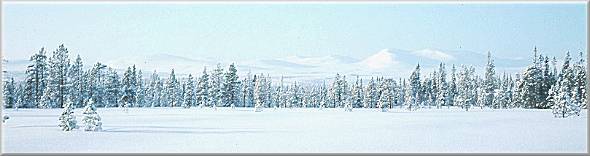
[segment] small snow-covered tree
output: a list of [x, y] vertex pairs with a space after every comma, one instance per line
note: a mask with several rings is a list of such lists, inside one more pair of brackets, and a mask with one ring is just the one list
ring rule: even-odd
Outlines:
[[96, 109], [95, 103], [93, 99], [89, 99], [87, 104], [84, 109], [83, 116], [84, 114], [84, 119], [83, 117], [82, 121], [85, 126], [84, 130], [87, 131], [101, 131], [102, 129], [102, 124], [100, 115], [96, 112], [97, 108]]
[[59, 119], [59, 127], [60, 127], [62, 131], [70, 131], [77, 128], [77, 123], [76, 118], [74, 115], [74, 113], [71, 99], [67, 98], [65, 102], [63, 107], [63, 111], [60, 116]]

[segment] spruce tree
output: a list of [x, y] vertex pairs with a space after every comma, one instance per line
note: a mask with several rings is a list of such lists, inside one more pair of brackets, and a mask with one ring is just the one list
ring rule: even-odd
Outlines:
[[485, 78], [483, 84], [483, 88], [482, 86], [485, 95], [483, 100], [483, 104], [484, 106], [496, 108], [496, 107], [492, 106], [495, 104], [493, 102], [495, 98], [496, 93], [495, 92], [497, 88], [496, 84], [495, 69], [494, 61], [491, 57], [491, 54], [488, 50], [488, 56], [487, 63], [485, 71]]
[[49, 60], [49, 72], [47, 84], [49, 89], [51, 100], [48, 105], [53, 108], [57, 107], [62, 108], [64, 107], [66, 99], [68, 98], [68, 94], [70, 86], [68, 79], [68, 71], [70, 65], [70, 61], [68, 57], [68, 51], [62, 43], [53, 53], [51, 58]]
[[70, 131], [74, 129], [78, 128], [76, 118], [74, 115], [74, 110], [71, 99], [67, 98], [64, 104], [63, 112], [61, 114], [59, 118], [59, 123], [60, 121], [59, 127], [60, 127], [62, 131]]
[[4, 84], [3, 94], [4, 98], [4, 108], [14, 108], [16, 105], [17, 99], [16, 92], [16, 88], [14, 80], [14, 78], [10, 78], [10, 81], [5, 83]]
[[72, 65], [69, 72], [69, 75], [71, 82], [72, 85], [70, 93], [70, 98], [72, 98], [73, 104], [75, 108], [80, 108], [84, 106], [83, 104], [85, 99], [87, 98], [86, 95], [86, 88], [85, 90], [86, 84], [85, 78], [84, 76], [82, 60], [78, 54], [76, 59]]
[[576, 103], [574, 99], [575, 90], [576, 88], [575, 71], [570, 64], [571, 59], [568, 51], [565, 58], [562, 68], [561, 72], [561, 76], [558, 82], [558, 86], [554, 88], [559, 88], [555, 97], [554, 97], [556, 104], [552, 107], [554, 116], [560, 118], [565, 118], [574, 115], [579, 115], [580, 107], [579, 103]]
[[421, 102], [419, 98], [420, 96], [419, 92], [421, 87], [420, 80], [420, 65], [418, 64], [415, 69], [412, 73], [409, 79], [410, 83], [406, 93], [406, 98], [405, 102], [406, 102], [407, 109], [411, 111], [416, 110], [419, 106], [418, 104]]
[[194, 83], [193, 78], [191, 74], [189, 74], [186, 85], [186, 88], [184, 92], [185, 93], [183, 103], [183, 107], [185, 108], [189, 108], [194, 105], [195, 101], [194, 96]]
[[254, 92], [255, 108], [255, 112], [261, 112], [266, 104], [266, 88], [265, 83], [266, 85], [266, 80], [262, 75], [257, 79], [256, 79]]
[[210, 85], [209, 80], [209, 75], [207, 74], [206, 67], [205, 67], [200, 78], [199, 78], [197, 90], [196, 96], [197, 94], [197, 99], [196, 99], [198, 104], [201, 108], [208, 105], [209, 103], [209, 89]]
[[34, 106], [40, 108], [42, 107], [38, 105], [41, 101], [44, 94], [44, 91], [47, 85], [48, 70], [47, 57], [45, 54], [45, 48], [41, 48], [38, 53], [30, 57], [31, 65], [28, 66], [26, 72], [25, 71], [26, 76], [26, 80], [25, 80], [27, 84], [25, 93], [26, 95], [27, 103], [32, 104], [38, 104]]
[[96, 109], [95, 103], [93, 99], [89, 99], [86, 106], [85, 105], [84, 112], [83, 111], [84, 119], [83, 117], [82, 121], [85, 126], [84, 130], [87, 131], [101, 131], [102, 129], [102, 124], [100, 115], [96, 112], [97, 108]]

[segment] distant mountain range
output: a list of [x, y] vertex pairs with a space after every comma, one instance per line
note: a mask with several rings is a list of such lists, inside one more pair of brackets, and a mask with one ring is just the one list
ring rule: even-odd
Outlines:
[[[478, 52], [468, 51], [455, 51], [432, 49], [425, 49], [412, 51], [397, 49], [384, 49], [364, 58], [356, 58], [348, 56], [338, 55], [320, 56], [316, 57], [300, 56], [289, 56], [281, 58], [252, 60], [235, 62], [240, 76], [245, 76], [249, 71], [253, 74], [262, 73], [269, 74], [276, 80], [282, 76], [288, 81], [296, 80], [301, 81], [319, 81], [331, 78], [337, 73], [346, 74], [350, 78], [356, 76], [366, 77], [375, 76], [396, 77], [394, 78], [407, 77], [419, 62], [421, 66], [422, 73], [429, 73], [436, 69], [441, 62], [447, 64], [446, 68], [449, 73], [452, 64], [456, 64], [458, 69], [460, 64], [465, 64], [472, 65], [476, 67], [477, 72], [482, 72], [487, 60], [487, 54]], [[121, 71], [134, 64], [143, 71], [144, 77], [148, 76], [155, 70], [165, 78], [173, 67], [179, 76], [185, 76], [190, 73], [200, 75], [205, 66], [209, 72], [213, 70], [217, 63], [221, 63], [223, 68], [226, 69], [230, 62], [219, 62], [214, 59], [205, 57], [199, 58], [190, 58], [172, 55], [173, 54], [154, 54], [156, 55], [139, 56], [102, 61], [106, 64]], [[500, 74], [501, 72], [512, 73], [519, 72], [530, 63], [529, 59], [521, 58], [515, 58], [504, 56], [497, 56], [492, 54], [496, 67], [496, 72]], [[29, 63], [29, 60], [9, 60], [4, 64], [8, 72], [7, 76], [18, 77], [24, 76], [24, 71]], [[92, 65], [86, 65], [87, 68]]]

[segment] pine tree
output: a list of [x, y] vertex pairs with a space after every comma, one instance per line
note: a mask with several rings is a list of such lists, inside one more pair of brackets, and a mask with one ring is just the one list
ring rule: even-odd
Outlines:
[[405, 102], [406, 102], [407, 109], [411, 111], [416, 110], [419, 106], [417, 105], [421, 102], [419, 98], [420, 96], [419, 94], [421, 86], [420, 85], [420, 66], [419, 63], [416, 67], [416, 68], [412, 73], [409, 79], [410, 81], [410, 83], [406, 93], [406, 98]]
[[240, 83], [238, 80], [239, 78], [237, 74], [237, 70], [234, 64], [232, 63], [225, 74], [225, 77], [223, 87], [224, 87], [223, 96], [227, 100], [224, 100], [224, 106], [229, 106], [234, 107], [238, 104], [239, 96], [239, 91], [238, 89], [240, 85]]
[[455, 100], [456, 104], [460, 106], [467, 111], [468, 111], [471, 106], [474, 105], [476, 100], [474, 99], [475, 93], [475, 80], [473, 77], [473, 70], [463, 65], [462, 66], [463, 70], [460, 71], [458, 78], [457, 86], [457, 90], [458, 94], [455, 96]]
[[[26, 95], [27, 103], [32, 104], [38, 104], [41, 102], [44, 91], [47, 85], [48, 70], [47, 57], [45, 54], [45, 48], [41, 48], [38, 53], [30, 57], [32, 64], [28, 66], [26, 72], [25, 72], [27, 76], [25, 80], [27, 84], [26, 89]], [[36, 107], [42, 108], [37, 105]]]
[[254, 92], [255, 108], [255, 112], [261, 112], [266, 104], [267, 100], [266, 102], [266, 88], [265, 83], [266, 85], [266, 80], [262, 75], [257, 79], [256, 79]]
[[85, 79], [83, 70], [83, 66], [82, 61], [79, 55], [77, 55], [77, 57], [70, 69], [69, 75], [71, 82], [72, 86], [70, 91], [72, 100], [75, 108], [79, 108], [83, 107], [84, 99], [86, 99]]
[[373, 78], [372, 77], [365, 89], [364, 101], [363, 102], [364, 108], [374, 108], [375, 105], [376, 107], [377, 100], [376, 98], [377, 90], [375, 82]]
[[574, 115], [579, 115], [580, 109], [580, 105], [574, 101], [574, 97], [576, 86], [575, 71], [570, 64], [571, 59], [568, 51], [565, 58], [563, 66], [561, 72], [561, 76], [558, 82], [558, 86], [555, 88], [559, 88], [559, 90], [554, 98], [556, 103], [552, 108], [553, 109], [553, 113], [555, 117], [565, 118]]
[[[110, 73], [105, 74], [103, 70], [108, 68], [107, 67], [107, 66], [99, 62], [97, 62], [89, 72], [88, 70], [87, 74], [89, 78], [87, 82], [89, 83], [87, 89], [88, 96], [94, 100], [98, 107], [104, 106], [101, 104], [107, 103], [106, 100], [107, 95], [106, 86], [109, 82], [108, 76], [111, 76]], [[112, 103], [114, 107], [116, 104], [116, 100]], [[118, 99], [120, 97], [114, 97]], [[109, 72], [111, 71], [113, 70], [109, 70]]]
[[208, 105], [209, 103], [209, 89], [210, 85], [209, 80], [209, 75], [207, 74], [206, 67], [205, 67], [201, 76], [199, 79], [198, 83], [197, 92], [197, 99], [196, 99], [198, 104], [201, 108]]
[[143, 78], [143, 73], [140, 69], [137, 73], [136, 78], [136, 98], [135, 100], [138, 107], [146, 107], [147, 105], [146, 96], [147, 88], [145, 82]]
[[75, 116], [73, 115], [74, 113], [71, 99], [68, 98], [67, 97], [63, 107], [63, 111], [59, 118], [60, 123], [59, 126], [60, 127], [62, 131], [70, 131], [77, 128], [77, 122]]
[[454, 64], [453, 65], [451, 71], [451, 81], [449, 85], [448, 94], [448, 107], [451, 106], [455, 106], [455, 100], [454, 102], [455, 97], [457, 94], [456, 72], [456, 68]]
[[123, 88], [122, 91], [121, 102], [119, 107], [129, 107], [133, 106], [134, 102], [136, 98], [136, 88], [134, 84], [135, 78], [133, 72], [134, 72], [132, 68], [130, 67], [129, 66], [126, 72], [125, 72], [121, 83]]
[[387, 112], [389, 107], [392, 105], [393, 99], [393, 93], [391, 89], [392, 82], [391, 79], [387, 79], [383, 81], [382, 81], [380, 86], [379, 89], [381, 93], [380, 97], [377, 104], [379, 109], [380, 107], [382, 111], [383, 112]]
[[445, 67], [443, 63], [440, 63], [439, 68], [439, 75], [437, 80], [438, 84], [438, 91], [437, 100], [437, 104], [436, 104], [439, 109], [443, 106], [449, 106], [449, 95], [450, 93], [448, 88], [448, 84], [446, 80], [446, 72]]
[[575, 86], [573, 92], [573, 102], [585, 109], [587, 107], [586, 92], [587, 79], [586, 74], [586, 68], [583, 54], [581, 51], [579, 54], [580, 59], [574, 66], [575, 78], [574, 76], [575, 82]]
[[351, 90], [352, 98], [352, 106], [356, 108], [361, 108], [363, 104], [363, 92], [362, 83], [362, 79], [360, 79], [357, 75], [357, 79], [356, 81], [352, 87], [352, 92]]
[[70, 65], [70, 61], [68, 57], [68, 51], [62, 43], [53, 53], [52, 57], [49, 60], [49, 66], [50, 71], [49, 71], [47, 87], [51, 89], [47, 90], [50, 92], [51, 100], [49, 106], [53, 108], [58, 107], [63, 108], [65, 102], [68, 97], [68, 93], [70, 86], [67, 73]]
[[[109, 68], [108, 71], [107, 78], [106, 76], [107, 82], [105, 86], [106, 93], [105, 102], [105, 106], [110, 107], [115, 107], [119, 104], [117, 104], [122, 92], [121, 89], [121, 85], [120, 78], [117, 73], [113, 68]], [[91, 100], [94, 102], [95, 104], [95, 100]]]
[[321, 88], [320, 86], [319, 101], [320, 99], [319, 106], [320, 110], [326, 107], [326, 106], [329, 101], [328, 94], [328, 90], [326, 86], [325, 81], [323, 81]]
[[497, 88], [496, 84], [495, 71], [494, 67], [495, 69], [494, 61], [491, 57], [491, 54], [488, 50], [488, 56], [486, 69], [485, 74], [485, 78], [483, 84], [483, 89], [485, 96], [483, 100], [483, 105], [489, 107], [493, 107], [494, 103], [493, 102], [495, 98], [496, 93], [495, 92]]
[[183, 107], [185, 108], [189, 108], [194, 105], [195, 105], [194, 92], [194, 83], [193, 78], [191, 74], [189, 74], [187, 82], [185, 91], [184, 92], [185, 94], [183, 103]]
[[242, 100], [244, 107], [252, 107], [254, 104], [254, 97], [253, 93], [254, 89], [254, 80], [252, 77], [250, 72], [248, 72], [247, 76], [243, 79], [242, 86], [243, 84], [242, 91]]
[[164, 87], [166, 94], [164, 100], [165, 104], [169, 107], [177, 107], [182, 102], [178, 100], [178, 95], [180, 91], [179, 87], [179, 83], [174, 72], [174, 69], [172, 69], [168, 79], [167, 80]]
[[82, 121], [85, 126], [84, 130], [87, 131], [101, 131], [102, 129], [102, 124], [100, 115], [96, 112], [97, 109], [94, 103], [95, 103], [93, 99], [89, 99], [87, 104], [84, 109], [83, 116], [84, 114], [84, 119], [83, 117]]
[[152, 107], [160, 107], [160, 95], [162, 91], [161, 82], [160, 78], [155, 69], [150, 78], [150, 82], [146, 92], [147, 96], [146, 95], [146, 100], [150, 105]]
[[4, 84], [3, 94], [4, 98], [4, 108], [14, 108], [16, 105], [17, 99], [15, 81], [14, 83], [14, 78], [10, 78], [10, 81], [5, 83]]
[[223, 86], [222, 81], [223, 83], [223, 70], [221, 66], [221, 64], [217, 64], [217, 67], [213, 72], [211, 76], [210, 83], [210, 91], [209, 89], [210, 97], [210, 103], [214, 109], [222, 104], [223, 104], [223, 97], [222, 99], [223, 94], [222, 90]]
[[290, 87], [289, 104], [289, 108], [298, 107], [301, 103], [300, 101], [301, 97], [299, 95], [300, 90], [298, 84], [297, 86], [297, 82], [293, 82], [295, 83]]

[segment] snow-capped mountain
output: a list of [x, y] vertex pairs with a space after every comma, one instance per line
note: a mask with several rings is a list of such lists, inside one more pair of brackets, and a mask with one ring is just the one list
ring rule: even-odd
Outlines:
[[[274, 80], [278, 80], [282, 75], [287, 82], [292, 80], [305, 81], [320, 81], [332, 78], [334, 74], [339, 73], [351, 76], [347, 78], [353, 78], [353, 76], [368, 77], [372, 76], [399, 77], [407, 77], [419, 62], [422, 72], [427, 73], [431, 72], [436, 69], [441, 62], [447, 63], [447, 71], [453, 63], [459, 68], [459, 64], [466, 64], [473, 65], [481, 72], [487, 60], [487, 54], [470, 51], [456, 51], [433, 49], [408, 50], [394, 49], [384, 49], [362, 57], [353, 57], [341, 55], [315, 56], [301, 56], [295, 55], [279, 58], [252, 60], [235, 62], [240, 76], [246, 76], [248, 73], [255, 74], [263, 73], [271, 75]], [[219, 62], [225, 70], [230, 63], [218, 59], [198, 56], [190, 57], [184, 57], [171, 54], [162, 53], [142, 56], [127, 57], [111, 60], [105, 60], [104, 63], [120, 71], [124, 70], [129, 66], [133, 65], [142, 70], [145, 76], [152, 73], [155, 70], [163, 76], [167, 76], [171, 69], [174, 69], [178, 76], [184, 76], [190, 74], [200, 75], [205, 66], [209, 72], [214, 69]], [[496, 72], [502, 72], [513, 73], [522, 70], [529, 62], [521, 58], [509, 58], [501, 56], [496, 56], [492, 53], [496, 66]], [[18, 75], [22, 75], [28, 64], [28, 60], [9, 60], [5, 66], [9, 74]], [[86, 67], [92, 66], [87, 64]]]

